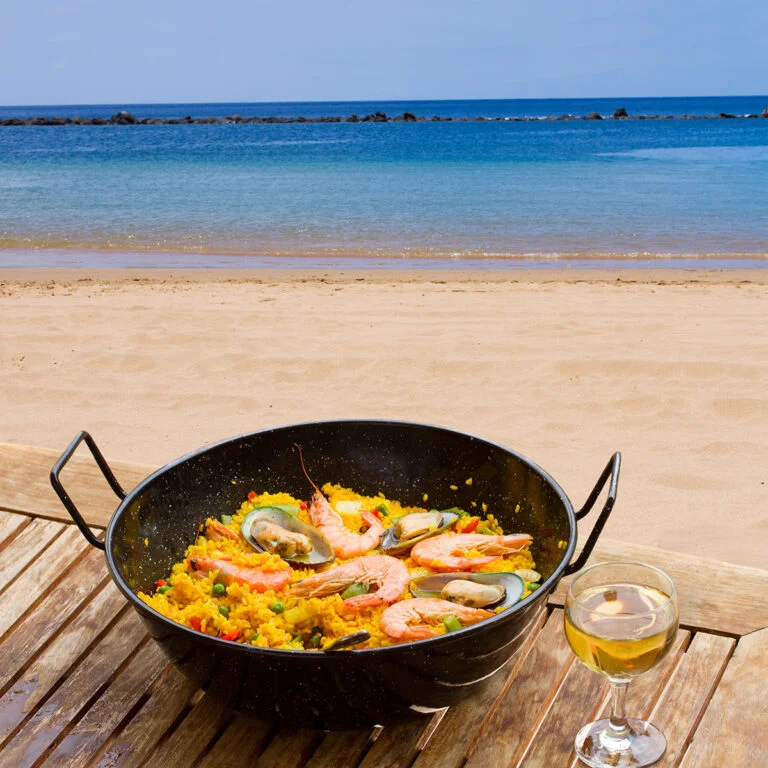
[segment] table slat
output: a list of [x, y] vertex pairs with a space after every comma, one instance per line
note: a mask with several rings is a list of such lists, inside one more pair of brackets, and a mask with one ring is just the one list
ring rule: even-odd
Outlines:
[[662, 730], [667, 740], [667, 753], [657, 765], [661, 768], [670, 768], [678, 765], [687, 746], [731, 656], [736, 641], [728, 638], [698, 632], [674, 673], [650, 716], [650, 720]]
[[[0, 465], [6, 470], [0, 473], [0, 507], [16, 512], [29, 512], [71, 523], [71, 518], [50, 485], [49, 474], [52, 467], [67, 445], [62, 445], [58, 450], [22, 445], [0, 443]], [[118, 505], [118, 499], [112, 491], [85, 446], [81, 446], [61, 474], [62, 483], [90, 526], [105, 527], [111, 515]], [[129, 491], [153, 471], [153, 467], [108, 459], [109, 464], [124, 489]]]
[[710, 766], [768, 766], [768, 696], [765, 691], [768, 680], [768, 628], [741, 638], [703, 717], [682, 763], [685, 768], [704, 768]]
[[323, 738], [322, 732], [313, 730], [281, 728], [256, 763], [257, 768], [299, 768], [305, 765]]
[[55, 538], [65, 530], [65, 526], [61, 523], [43, 520], [38, 518], [33, 520], [4, 548], [0, 562], [0, 592]]
[[198, 686], [176, 668], [168, 665], [151, 689], [148, 700], [131, 719], [122, 732], [114, 736], [104, 753], [96, 762], [97, 768], [139, 768], [145, 765], [147, 758], [187, 706]]
[[255, 717], [238, 714], [196, 768], [251, 768], [262, 751], [267, 740], [273, 729], [270, 723]]
[[106, 583], [106, 572], [103, 553], [92, 548], [79, 563], [36, 605], [8, 635], [0, 645], [0, 692], [14, 675], [24, 668], [45, 643], [61, 631], [62, 627], [83, 604]]
[[305, 768], [355, 768], [358, 764], [361, 757], [377, 732], [373, 729], [365, 729], [356, 731], [341, 731], [331, 732], [325, 735], [321, 743], [307, 764]]
[[[556, 610], [551, 615], [506, 691], [496, 704], [495, 708], [485, 724], [467, 762], [467, 768], [485, 768], [514, 765], [518, 754], [527, 742], [527, 734], [535, 729], [560, 685], [573, 660], [573, 655], [564, 636], [562, 611]], [[437, 754], [433, 759], [434, 766], [439, 764]]]
[[146, 764], [147, 768], [165, 768], [176, 765], [183, 766], [194, 765], [214, 739], [218, 732], [232, 716], [232, 712], [225, 704], [223, 698], [218, 698], [214, 689], [197, 703], [176, 728], [169, 734], [169, 738], [161, 744]]
[[109, 583], [54, 640], [0, 699], [0, 740], [6, 738], [67, 674], [82, 654], [87, 651], [97, 636], [125, 607], [124, 599], [115, 586]]
[[547, 618], [545, 611], [537, 619], [525, 644], [507, 669], [500, 672], [482, 689], [458, 704], [448, 709], [439, 725], [417, 758], [413, 768], [448, 768], [462, 765], [482, 729], [484, 721], [490, 719], [495, 708], [495, 702], [502, 699], [508, 688], [513, 682], [521, 665], [535, 642]]
[[167, 665], [167, 659], [157, 645], [150, 641], [143, 646], [138, 653], [64, 738], [49, 758], [50, 763], [58, 768], [80, 768], [94, 757], [113, 731], [128, 714]]
[[67, 526], [65, 530], [56, 538], [45, 552], [44, 556], [37, 559], [6, 588], [0, 601], [0, 638], [33, 606], [37, 599], [51, 589], [53, 582], [84, 554], [89, 546], [85, 541], [77, 528], [73, 526]]
[[422, 737], [433, 727], [436, 720], [442, 719], [444, 712], [440, 711], [431, 717], [385, 728], [374, 742], [360, 765], [360, 768], [399, 768], [410, 765], [417, 753]]
[[0, 510], [0, 551], [2, 551], [12, 538], [24, 527], [32, 520], [27, 516]]
[[88, 654], [74, 671], [43, 705], [33, 715], [3, 750], [3, 759], [16, 768], [31, 768], [68, 728], [89, 701], [137, 648], [146, 635], [145, 631], [137, 616], [132, 611], [126, 613]]

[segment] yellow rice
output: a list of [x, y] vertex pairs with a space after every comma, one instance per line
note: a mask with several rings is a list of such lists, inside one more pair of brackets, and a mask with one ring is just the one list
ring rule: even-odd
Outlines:
[[[221, 597], [213, 594], [218, 572], [190, 574], [185, 561], [190, 557], [230, 558], [233, 565], [269, 570], [281, 570], [287, 566], [277, 555], [256, 552], [241, 536], [236, 540], [208, 540], [202, 534], [186, 551], [185, 560], [174, 565], [167, 583], [172, 588], [164, 592], [139, 593], [139, 598], [160, 613], [176, 622], [214, 636], [236, 636], [236, 641], [266, 648], [304, 650], [321, 650], [337, 639], [363, 629], [370, 633], [371, 639], [358, 647], [378, 647], [394, 643], [380, 628], [379, 623], [384, 607], [367, 608], [354, 613], [342, 610], [344, 602], [339, 594], [318, 598], [298, 598], [289, 596], [287, 590], [258, 592], [245, 585], [231, 583]], [[406, 506], [382, 496], [363, 496], [337, 485], [326, 484], [322, 489], [332, 506], [341, 501], [360, 501], [362, 510], [373, 510], [385, 503], [388, 514], [381, 517], [383, 526], [391, 527], [393, 519], [405, 514], [429, 511], [423, 508]], [[311, 525], [309, 514], [299, 500], [285, 493], [262, 493], [243, 503], [233, 515], [228, 527], [239, 535], [241, 521], [257, 506], [276, 504], [300, 506], [298, 518]], [[511, 572], [521, 569], [533, 569], [535, 564], [529, 551], [525, 549], [477, 569], [482, 572]], [[475, 530], [498, 534], [503, 532], [493, 515], [484, 513]], [[363, 522], [359, 514], [344, 514], [341, 518], [350, 530], [358, 532]], [[403, 559], [413, 577], [433, 573], [430, 569], [416, 564], [408, 557]], [[291, 584], [315, 573], [315, 569], [294, 567]], [[456, 521], [455, 530], [460, 533], [477, 518], [467, 515]], [[309, 641], [319, 628], [322, 633], [319, 648], [309, 648]], [[279, 601], [285, 610], [277, 614], [272, 608]], [[336, 558], [333, 566], [349, 561]], [[434, 627], [438, 632], [445, 631], [441, 623]], [[221, 605], [229, 611], [226, 617], [220, 610]], [[410, 599], [411, 595], [406, 590], [402, 599]], [[524, 596], [531, 593], [526, 582]], [[469, 556], [481, 556], [480, 552], [470, 552]]]

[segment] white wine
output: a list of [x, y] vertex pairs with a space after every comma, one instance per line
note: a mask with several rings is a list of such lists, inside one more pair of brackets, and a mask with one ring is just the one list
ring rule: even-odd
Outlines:
[[576, 656], [590, 668], [615, 680], [628, 679], [646, 672], [661, 660], [671, 648], [678, 626], [675, 606], [667, 594], [649, 586], [627, 583], [618, 583], [586, 588], [567, 607], [565, 618], [565, 630], [568, 641]]

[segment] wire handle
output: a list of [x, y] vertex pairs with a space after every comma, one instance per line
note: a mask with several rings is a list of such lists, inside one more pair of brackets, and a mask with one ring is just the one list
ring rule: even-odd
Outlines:
[[59, 475], [74, 453], [81, 442], [85, 441], [93, 457], [113, 491], [121, 501], [126, 497], [126, 493], [118, 482], [115, 476], [92, 437], [87, 431], [80, 431], [54, 465], [50, 473], [51, 485], [81, 532], [91, 545], [100, 549], [105, 550], [105, 543], [94, 535], [61, 483]]
[[610, 477], [610, 483], [606, 500], [602, 510], [578, 558], [564, 569], [564, 575], [570, 575], [584, 567], [592, 552], [614, 506], [617, 494], [617, 488], [621, 464], [621, 454], [616, 451], [606, 466], [584, 505], [575, 515], [576, 519], [580, 520], [589, 514]]

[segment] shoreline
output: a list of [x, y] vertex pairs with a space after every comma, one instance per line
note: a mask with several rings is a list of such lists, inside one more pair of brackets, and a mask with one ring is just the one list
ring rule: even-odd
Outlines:
[[240, 268], [206, 268], [202, 269], [173, 267], [137, 268], [103, 267], [0, 267], [0, 287], [7, 285], [20, 286], [55, 283], [83, 286], [101, 283], [150, 284], [253, 283], [351, 283], [362, 282], [374, 284], [443, 283], [505, 283], [514, 284], [537, 283], [610, 283], [671, 285], [692, 284], [743, 284], [768, 285], [768, 269], [664, 268], [621, 268], [559, 269], [523, 268], [514, 270], [482, 269], [404, 269], [338, 268], [334, 267], [293, 269], [278, 267]]

